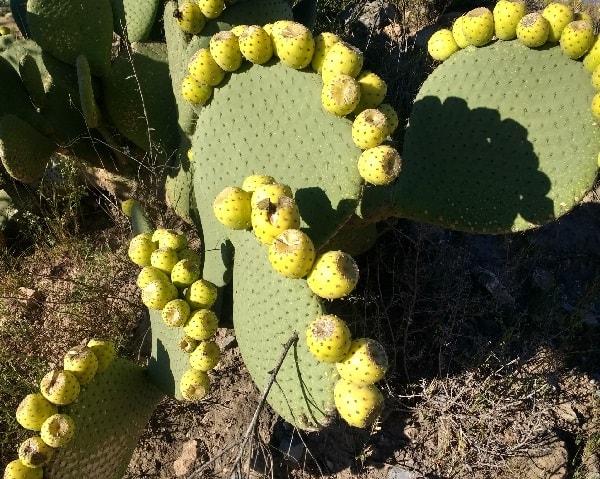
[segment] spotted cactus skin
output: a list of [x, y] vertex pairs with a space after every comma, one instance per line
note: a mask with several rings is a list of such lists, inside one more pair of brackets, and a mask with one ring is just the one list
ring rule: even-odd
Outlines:
[[568, 5], [555, 2], [551, 2], [542, 10], [542, 16], [548, 21], [549, 27], [548, 41], [554, 43], [559, 42], [564, 29], [569, 23], [573, 21], [574, 13], [572, 8]]
[[396, 149], [388, 145], [380, 145], [364, 151], [359, 158], [357, 166], [360, 174], [363, 179], [369, 183], [380, 186], [389, 184], [397, 178], [401, 171], [402, 161], [400, 155]]
[[321, 73], [324, 82], [327, 82], [337, 75], [342, 74], [356, 78], [360, 73], [362, 69], [364, 61], [364, 55], [359, 49], [343, 41], [340, 41], [335, 43], [330, 47], [325, 56], [321, 68]]
[[382, 410], [384, 399], [382, 394], [376, 386], [372, 384], [368, 385], [360, 385], [341, 379], [336, 383], [334, 391], [335, 405], [340, 415], [349, 425], [360, 428], [365, 428], [371, 425], [377, 418]]
[[272, 58], [274, 52], [273, 49], [273, 44], [269, 35], [261, 26], [251, 25], [239, 36], [239, 43], [240, 51], [245, 59], [255, 64], [264, 64]]
[[228, 186], [218, 194], [213, 203], [213, 211], [215, 216], [221, 224], [229, 228], [236, 229], [248, 229], [251, 225], [251, 204], [250, 202], [251, 194], [238, 187]]
[[238, 37], [230, 31], [221, 31], [212, 36], [209, 43], [209, 49], [212, 57], [220, 68], [227, 72], [232, 72], [238, 69], [242, 64], [243, 58], [240, 49], [240, 45], [238, 41]]
[[516, 36], [516, 28], [519, 21], [526, 13], [526, 6], [523, 0], [501, 0], [496, 3], [493, 10], [494, 22], [494, 31], [497, 38], [501, 40], [513, 40]]
[[550, 30], [549, 22], [538, 12], [533, 12], [523, 16], [517, 25], [516, 32], [517, 38], [525, 45], [531, 48], [538, 47], [546, 43]]
[[86, 345], [93, 351], [95, 356], [97, 357], [98, 363], [97, 373], [101, 373], [106, 370], [115, 359], [116, 357], [116, 351], [115, 346], [113, 342], [108, 340], [92, 339]]
[[347, 354], [351, 345], [351, 334], [346, 322], [337, 316], [329, 314], [320, 316], [310, 323], [306, 331], [306, 340], [309, 351], [320, 361], [328, 363], [335, 363], [343, 359]]
[[171, 271], [171, 282], [178, 288], [184, 288], [189, 286], [200, 278], [200, 267], [198, 262], [188, 259], [182, 259], [176, 263]]
[[158, 269], [166, 275], [170, 276], [173, 269], [179, 260], [178, 256], [176, 251], [170, 248], [158, 248], [152, 252], [150, 259], [150, 265]]
[[276, 46], [277, 55], [285, 66], [299, 70], [307, 67], [311, 62], [315, 47], [315, 41], [309, 29], [303, 25], [298, 23], [291, 23], [279, 32], [273, 35], [273, 42]]
[[27, 439], [20, 444], [18, 451], [19, 460], [26, 466], [31, 468], [40, 467], [46, 464], [53, 457], [54, 449], [44, 442], [40, 436], [34, 436]]
[[316, 256], [314, 245], [310, 237], [300, 230], [296, 229], [287, 229], [277, 235], [269, 247], [268, 255], [270, 263], [277, 272], [288, 278], [293, 278], [297, 279], [306, 276], [312, 267]]
[[214, 312], [208, 309], [200, 309], [193, 311], [184, 327], [185, 335], [197, 340], [208, 340], [216, 333], [218, 326], [218, 317]]
[[40, 391], [44, 397], [54, 404], [59, 405], [68, 405], [76, 400], [80, 393], [80, 384], [75, 375], [69, 371], [54, 369], [46, 374], [40, 381]]
[[152, 241], [150, 234], [142, 233], [143, 234], [136, 235], [130, 242], [128, 250], [128, 255], [132, 262], [139, 266], [145, 267], [151, 265], [151, 256], [158, 246]]
[[577, 59], [583, 56], [592, 46], [595, 39], [592, 24], [584, 20], [570, 22], [564, 29], [560, 38], [560, 46], [565, 55], [572, 59]]
[[63, 447], [69, 443], [73, 438], [75, 436], [76, 428], [74, 420], [68, 414], [58, 413], [48, 418], [42, 425], [40, 432], [40, 436], [45, 443], [54, 448], [58, 448]]
[[211, 308], [217, 299], [218, 291], [217, 286], [208, 280], [203, 279], [199, 279], [191, 284], [190, 287], [185, 290], [185, 299], [190, 305], [192, 309], [206, 309]]
[[329, 299], [337, 299], [348, 295], [354, 288], [358, 282], [359, 274], [358, 266], [352, 257], [342, 251], [329, 251], [320, 255], [316, 260], [312, 268], [307, 277], [307, 283], [310, 289], [319, 297]]
[[190, 315], [190, 306], [185, 300], [179, 299], [175, 299], [166, 303], [161, 312], [161, 316], [165, 324], [170, 327], [179, 327], [184, 325], [187, 321]]
[[382, 379], [387, 371], [389, 365], [387, 356], [385, 350], [381, 344], [374, 340], [369, 338], [360, 338], [353, 340], [346, 355], [336, 364], [338, 372], [342, 378], [354, 383], [363, 385], [372, 384]]
[[186, 400], [191, 401], [198, 401], [204, 398], [208, 394], [210, 387], [210, 379], [206, 372], [195, 369], [189, 369], [181, 376], [179, 386], [181, 396]]
[[295, 229], [299, 227], [301, 219], [297, 204], [292, 198], [281, 196], [274, 205], [269, 199], [265, 199], [259, 202], [256, 207], [252, 209], [251, 220], [253, 230], [257, 238], [264, 244], [271, 245], [277, 235], [288, 229]]
[[78, 346], [69, 350], [64, 357], [63, 364], [64, 369], [73, 373], [81, 385], [87, 384], [93, 380], [98, 370], [98, 359], [92, 349], [86, 346]]
[[193, 369], [204, 371], [208, 371], [214, 368], [220, 360], [221, 356], [221, 352], [219, 347], [215, 341], [201, 341], [190, 355], [190, 364]]
[[321, 100], [324, 110], [336, 116], [344, 116], [353, 112], [358, 106], [360, 99], [360, 87], [357, 81], [350, 75], [340, 74], [324, 82], [321, 92]]
[[462, 24], [462, 30], [465, 37], [469, 44], [479, 47], [484, 46], [492, 40], [494, 33], [494, 20], [492, 11], [484, 7], [479, 7], [468, 12], [464, 17]]
[[7, 464], [4, 473], [4, 479], [43, 479], [43, 468], [32, 468], [25, 465], [19, 459], [15, 459]]
[[376, 147], [382, 143], [387, 136], [388, 128], [387, 118], [385, 114], [376, 109], [366, 109], [357, 115], [353, 122], [351, 133], [354, 143], [363, 150]]
[[41, 393], [33, 393], [24, 397], [17, 408], [16, 415], [17, 422], [23, 427], [30, 430], [39, 431], [44, 421], [49, 417], [58, 412], [57, 406], [49, 401]]
[[145, 306], [153, 310], [162, 310], [168, 302], [178, 297], [178, 292], [175, 286], [170, 281], [158, 280], [153, 280], [145, 286], [141, 293], [141, 299]]

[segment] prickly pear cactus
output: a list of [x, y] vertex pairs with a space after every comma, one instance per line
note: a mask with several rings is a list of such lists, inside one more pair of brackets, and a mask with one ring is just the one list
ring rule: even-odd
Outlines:
[[147, 40], [152, 30], [159, 7], [160, 0], [148, 0], [141, 2], [137, 0], [111, 0], [112, 11], [114, 19], [114, 29], [116, 33], [132, 42], [142, 42]]
[[57, 449], [50, 464], [44, 467], [44, 477], [48, 479], [121, 479], [129, 463], [139, 437], [146, 426], [151, 414], [163, 397], [156, 387], [151, 384], [140, 367], [124, 359], [116, 359], [107, 369], [95, 377], [93, 381], [83, 388], [77, 402], [65, 407], [61, 410], [72, 417], [76, 426], [75, 438], [64, 447]]
[[589, 105], [594, 94], [587, 72], [581, 63], [570, 60], [558, 48], [530, 49], [517, 41], [495, 43], [480, 49], [468, 48], [455, 54], [436, 69], [424, 83], [414, 103], [404, 141], [402, 172], [395, 184], [387, 188], [367, 189], [362, 207], [364, 217], [399, 216], [460, 230], [482, 233], [504, 233], [524, 230], [552, 221], [573, 208], [592, 185], [596, 176], [600, 137], [597, 124], [591, 115]]

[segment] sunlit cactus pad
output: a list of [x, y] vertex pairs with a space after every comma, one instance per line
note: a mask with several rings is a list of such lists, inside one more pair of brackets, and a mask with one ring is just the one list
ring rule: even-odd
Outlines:
[[116, 359], [108, 369], [97, 375], [92, 382], [83, 389], [78, 401], [61, 409], [74, 419], [76, 430], [75, 437], [68, 445], [57, 450], [51, 463], [44, 467], [44, 479], [122, 479], [140, 435], [146, 426], [151, 414], [163, 396], [146, 378], [144, 370], [138, 366], [124, 359]]
[[195, 165], [194, 187], [198, 209], [201, 215], [206, 254], [204, 276], [219, 285], [227, 280], [226, 270], [221, 263], [222, 247], [227, 233], [212, 215], [211, 205], [218, 193], [227, 186], [240, 186], [244, 178], [251, 174], [266, 174], [292, 187], [303, 221], [303, 226], [318, 249], [354, 211], [360, 196], [362, 182], [356, 166], [360, 152], [351, 139], [351, 120], [328, 114], [321, 105], [320, 94], [322, 86], [320, 76], [313, 72], [292, 70], [279, 63], [272, 63], [267, 66], [243, 66], [241, 71], [232, 73], [222, 86], [215, 88], [214, 97], [201, 111], [193, 141], [193, 153]]
[[588, 73], [582, 64], [566, 57], [558, 47], [531, 49], [516, 41], [495, 43], [478, 49], [471, 47], [456, 53], [436, 69], [425, 82], [416, 98], [405, 136], [402, 173], [391, 190], [396, 215], [461, 230], [485, 233], [498, 233], [523, 230], [551, 221], [573, 208], [594, 182], [600, 145], [599, 127], [593, 120], [589, 107], [593, 93]]
[[298, 342], [288, 352], [268, 397], [268, 402], [275, 411], [287, 421], [302, 429], [318, 428], [327, 424], [335, 410], [333, 399], [333, 388], [338, 377], [335, 365], [320, 362], [310, 353], [306, 344], [306, 329], [310, 322], [320, 315], [325, 314], [321, 300], [312, 293], [303, 279], [287, 279], [275, 272], [267, 259], [267, 247], [261, 244], [252, 234], [245, 232], [235, 232], [232, 236], [236, 251], [233, 284], [233, 311], [235, 332], [241, 355], [257, 387], [262, 391], [270, 378], [270, 374], [282, 352], [283, 346], [296, 330], [299, 336]]

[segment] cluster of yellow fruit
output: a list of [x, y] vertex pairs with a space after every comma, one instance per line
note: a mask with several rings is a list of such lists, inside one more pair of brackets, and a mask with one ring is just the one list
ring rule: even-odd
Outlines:
[[221, 351], [214, 338], [218, 328], [218, 318], [211, 308], [217, 298], [217, 288], [213, 283], [201, 278], [200, 256], [188, 247], [187, 236], [172, 229], [158, 228], [152, 233], [143, 233], [133, 237], [129, 244], [128, 255], [133, 262], [142, 268], [138, 275], [136, 283], [141, 290], [141, 301], [150, 309], [160, 311], [162, 319], [167, 326], [172, 328], [181, 327], [184, 333], [180, 342], [180, 347], [189, 354], [190, 368], [181, 377], [179, 386], [182, 397], [190, 401], [196, 401], [205, 397], [210, 388], [210, 379], [207, 372], [217, 365], [221, 357]]
[[361, 338], [352, 340], [350, 331], [346, 323], [337, 316], [332, 314], [320, 316], [310, 323], [306, 331], [306, 340], [309, 351], [319, 360], [328, 363], [335, 363], [340, 377], [334, 388], [334, 400], [336, 408], [343, 419], [350, 425], [363, 428], [369, 426], [379, 416], [385, 399], [375, 383], [383, 378], [388, 368], [388, 360], [384, 347], [378, 342], [369, 338]]
[[336, 299], [348, 295], [356, 286], [359, 276], [358, 266], [351, 256], [341, 251], [329, 251], [317, 256], [313, 242], [308, 235], [299, 229], [301, 220], [300, 214], [291, 189], [288, 185], [277, 183], [272, 176], [256, 174], [248, 177], [244, 180], [241, 187], [228, 186], [218, 194], [213, 203], [213, 210], [217, 219], [228, 228], [240, 230], [252, 229], [258, 240], [269, 247], [268, 256], [272, 267], [279, 273], [288, 278], [298, 279], [306, 277], [307, 285], [317, 296], [327, 299]]
[[94, 379], [96, 375], [106, 370], [114, 359], [116, 355], [114, 344], [110, 341], [92, 339], [85, 345], [74, 347], [67, 352], [63, 360], [63, 369], [52, 369], [40, 380], [40, 392], [27, 395], [20, 403], [16, 412], [16, 420], [24, 428], [39, 433], [24, 441], [18, 448], [18, 459], [11, 461], [5, 468], [3, 479], [41, 479], [43, 475], [43, 468], [51, 459], [56, 448], [63, 447], [73, 439], [76, 425], [70, 415], [59, 412], [59, 407], [69, 405], [77, 400], [82, 389]]
[[358, 161], [359, 172], [365, 181], [377, 185], [390, 184], [401, 171], [401, 156], [393, 146], [382, 144], [398, 127], [398, 116], [391, 105], [382, 103], [387, 92], [387, 85], [381, 77], [371, 71], [361, 71], [364, 59], [361, 51], [340, 39], [336, 34], [324, 32], [314, 37], [307, 27], [299, 23], [287, 20], [281, 20], [263, 27], [256, 25], [239, 25], [228, 31], [222, 31], [212, 36], [208, 48], [200, 48], [188, 62], [188, 73], [182, 81], [181, 90], [183, 98], [196, 105], [203, 105], [211, 98], [214, 88], [224, 80], [226, 73], [238, 70], [244, 59], [256, 64], [264, 64], [274, 56], [287, 67], [299, 70], [311, 67], [316, 72], [320, 73], [323, 80], [321, 99], [323, 107], [326, 111], [337, 116], [354, 115], [352, 127], [352, 140], [363, 152]]
[[[562, 52], [571, 59], [583, 59], [583, 64], [592, 74], [592, 84], [596, 90], [600, 92], [600, 34], [595, 36], [591, 16], [585, 12], [576, 12], [568, 5], [552, 1], [540, 12], [527, 13], [524, 0], [499, 0], [492, 11], [484, 7], [473, 9], [456, 20], [451, 29], [441, 29], [435, 32], [428, 41], [428, 52], [435, 60], [444, 61], [460, 49], [472, 46], [480, 47], [488, 44], [495, 38], [499, 40], [512, 40], [516, 38], [525, 45], [531, 48], [541, 47], [547, 43], [560, 45]], [[595, 118], [600, 119], [600, 94], [596, 93], [592, 101], [591, 110]]]
[[207, 20], [218, 18], [222, 13], [225, 7], [225, 0], [204, 0], [192, 1], [190, 0], [183, 3], [176, 9], [173, 15], [182, 31], [187, 34], [194, 35], [200, 34], [206, 24]]

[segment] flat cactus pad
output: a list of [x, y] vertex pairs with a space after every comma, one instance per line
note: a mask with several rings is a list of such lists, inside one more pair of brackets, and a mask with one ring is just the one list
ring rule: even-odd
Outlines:
[[111, 0], [114, 22], [114, 30], [121, 36], [126, 38], [131, 42], [138, 42], [145, 41], [149, 36], [155, 21], [155, 18], [159, 8], [160, 0], [147, 0], [143, 1], [135, 0]]
[[137, 442], [151, 415], [163, 396], [146, 378], [145, 373], [140, 367], [123, 359], [116, 359], [109, 367], [83, 388], [78, 401], [60, 410], [73, 418], [76, 430], [73, 440], [65, 446], [57, 450], [50, 464], [44, 467], [44, 479], [122, 479]]
[[320, 76], [313, 72], [294, 70], [276, 62], [265, 66], [242, 66], [243, 71], [232, 73], [214, 92], [213, 98], [200, 112], [192, 147], [195, 165], [194, 188], [198, 209], [201, 216], [206, 254], [204, 276], [219, 286], [228, 280], [227, 265], [222, 262], [224, 246], [228, 233], [212, 214], [212, 201], [225, 186], [240, 186], [244, 178], [252, 174], [266, 174], [292, 187], [303, 221], [302, 226], [318, 248], [323, 245], [354, 211], [360, 198], [362, 183], [356, 165], [360, 152], [351, 139], [351, 120], [330, 115], [323, 109], [320, 98], [322, 85]]
[[389, 190], [391, 202], [397, 216], [424, 221], [459, 230], [486, 233], [502, 233], [528, 229], [555, 219], [573, 208], [593, 184], [596, 174], [600, 140], [598, 125], [591, 116], [590, 107], [593, 92], [588, 73], [581, 63], [568, 59], [558, 47], [530, 49], [517, 41], [499, 42], [481, 48], [470, 47], [455, 54], [437, 68], [424, 83], [415, 101], [405, 136], [402, 171], [397, 181]]
[[320, 362], [310, 353], [306, 344], [305, 335], [308, 324], [320, 315], [326, 314], [321, 300], [312, 293], [304, 279], [288, 279], [278, 274], [270, 265], [266, 246], [259, 243], [253, 235], [247, 232], [235, 232], [232, 236], [236, 251], [233, 284], [233, 311], [235, 332], [241, 355], [256, 385], [263, 391], [270, 377], [270, 372], [277, 362], [285, 344], [296, 330], [300, 338], [288, 353], [276, 378], [276, 384], [271, 390], [267, 399], [272, 408], [287, 421], [302, 429], [315, 429], [326, 425], [335, 411], [333, 399], [333, 388], [338, 377], [335, 365]]

